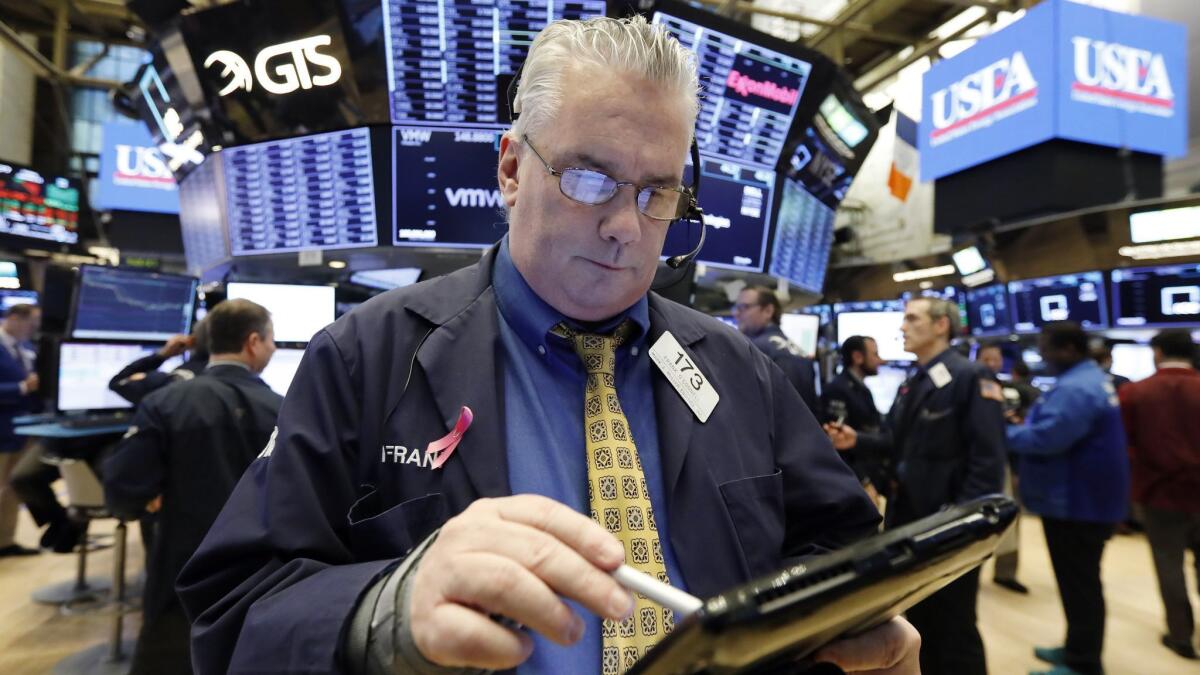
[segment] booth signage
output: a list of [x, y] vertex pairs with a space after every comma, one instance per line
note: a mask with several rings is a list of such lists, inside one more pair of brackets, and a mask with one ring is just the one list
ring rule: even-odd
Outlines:
[[104, 124], [99, 180], [93, 198], [94, 207], [101, 210], [123, 210], [168, 213], [179, 213], [179, 204], [177, 186], [167, 160], [155, 145], [147, 129], [141, 125], [121, 123]]
[[1050, 0], [1028, 11], [1022, 19], [983, 39], [957, 57], [935, 64], [924, 76], [923, 110], [919, 140], [921, 180], [936, 179], [1054, 138], [1059, 138], [1171, 156], [1186, 155], [1186, 29], [1178, 24], [1108, 11], [1063, 0]]
[[[328, 35], [317, 35], [296, 40], [264, 48], [255, 56], [253, 75], [249, 66], [241, 56], [229, 50], [219, 50], [212, 53], [204, 60], [204, 67], [211, 68], [215, 63], [223, 66], [221, 77], [228, 79], [217, 94], [222, 97], [239, 90], [252, 91], [255, 79], [262, 88], [271, 94], [284, 95], [297, 91], [334, 85], [339, 81], [342, 71], [341, 63], [333, 56], [321, 53], [317, 48], [331, 45], [333, 39]], [[310, 64], [324, 70], [319, 74], [310, 70]]]

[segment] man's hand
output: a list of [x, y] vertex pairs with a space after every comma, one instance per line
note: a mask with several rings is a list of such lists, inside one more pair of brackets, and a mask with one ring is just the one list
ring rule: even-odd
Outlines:
[[831, 643], [817, 652], [813, 657], [815, 661], [833, 663], [848, 673], [862, 673], [866, 675], [920, 675], [919, 655], [921, 639], [916, 629], [903, 618], [897, 617], [861, 635]]
[[515, 667], [529, 658], [533, 645], [529, 636], [501, 625], [488, 615], [504, 616], [563, 645], [573, 644], [583, 635], [584, 623], [558, 596], [571, 598], [601, 617], [620, 620], [633, 610], [633, 597], [608, 574], [624, 561], [623, 545], [594, 521], [553, 500], [529, 494], [503, 498], [478, 500], [458, 516], [447, 521], [422, 558], [411, 580], [409, 618], [415, 645], [425, 658], [438, 665], [502, 670]]
[[854, 448], [857, 444], [857, 432], [851, 427], [845, 424], [826, 423], [823, 428], [829, 437], [835, 449], [839, 451], [846, 451]]
[[171, 336], [167, 341], [163, 347], [158, 350], [158, 354], [165, 358], [170, 358], [181, 354], [194, 346], [194, 340], [191, 336], [179, 334]]
[[39, 388], [40, 382], [39, 376], [35, 373], [30, 373], [22, 382], [23, 393], [30, 394], [37, 392]]

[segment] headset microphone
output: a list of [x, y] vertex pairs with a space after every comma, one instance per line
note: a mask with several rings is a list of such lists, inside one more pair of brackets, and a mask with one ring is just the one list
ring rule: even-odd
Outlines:
[[700, 188], [700, 163], [698, 145], [693, 137], [691, 148], [693, 171], [692, 187], [688, 189], [690, 203], [684, 215], [675, 222], [688, 221], [698, 223], [700, 227], [700, 238], [696, 247], [691, 251], [687, 253], [670, 257], [666, 260], [666, 264], [673, 269], [679, 269], [685, 267], [697, 258], [704, 245], [706, 237], [706, 229], [703, 218], [703, 210], [698, 204]]

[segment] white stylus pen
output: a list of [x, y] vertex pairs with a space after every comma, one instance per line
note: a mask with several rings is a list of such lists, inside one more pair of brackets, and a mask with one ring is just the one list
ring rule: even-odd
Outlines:
[[673, 611], [677, 620], [681, 619], [697, 610], [703, 606], [703, 601], [698, 598], [664, 583], [650, 576], [627, 565], [622, 565], [611, 574], [622, 586], [632, 591], [643, 594], [656, 603]]

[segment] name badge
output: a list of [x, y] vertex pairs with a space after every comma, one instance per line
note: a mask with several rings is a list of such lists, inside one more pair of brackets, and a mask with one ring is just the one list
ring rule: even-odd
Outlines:
[[952, 381], [952, 377], [945, 365], [939, 362], [929, 369], [928, 374], [935, 387], [939, 389], [944, 387]]
[[670, 332], [665, 332], [648, 351], [651, 359], [699, 420], [702, 424], [706, 422], [719, 400], [719, 395]]

